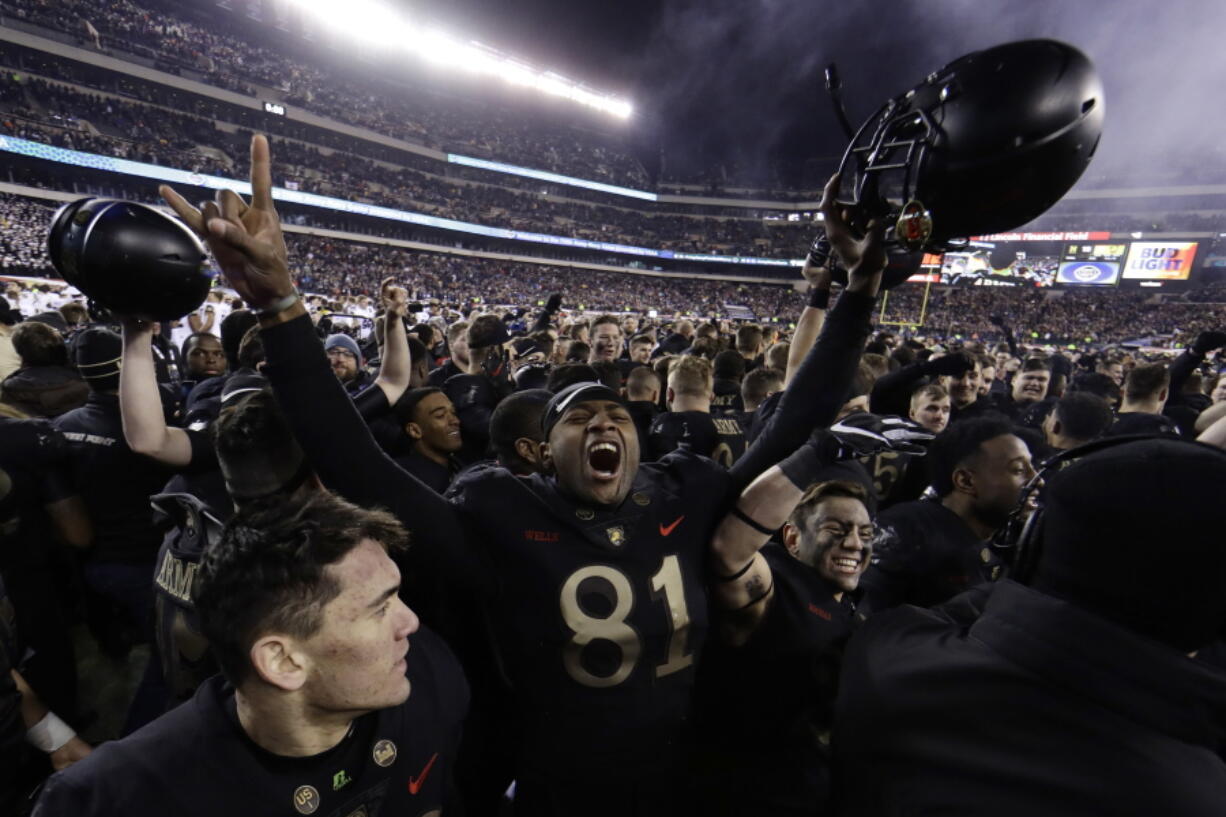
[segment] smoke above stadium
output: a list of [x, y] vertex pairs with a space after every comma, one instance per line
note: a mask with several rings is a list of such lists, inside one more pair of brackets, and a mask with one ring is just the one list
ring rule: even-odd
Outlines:
[[1216, 102], [1226, 70], [1226, 54], [1217, 35], [1226, 12], [1215, 0], [1158, 3], [1148, 0], [1070, 3], [1057, 0], [988, 4], [971, 0], [932, 2], [816, 3], [793, 0], [663, 0], [645, 55], [637, 95], [655, 102], [670, 162], [724, 159], [746, 169], [784, 159], [796, 172], [807, 162], [813, 171], [833, 167], [846, 144], [822, 88], [821, 71], [829, 61], [839, 63], [849, 115], [856, 125], [889, 96], [909, 88], [933, 70], [963, 54], [1012, 40], [1043, 37], [1063, 40], [1083, 50], [1096, 64], [1105, 84], [1107, 119], [1100, 151], [1079, 186], [1139, 184], [1177, 170], [1191, 175], [1201, 165], [1223, 159], [1219, 134], [1224, 116]]

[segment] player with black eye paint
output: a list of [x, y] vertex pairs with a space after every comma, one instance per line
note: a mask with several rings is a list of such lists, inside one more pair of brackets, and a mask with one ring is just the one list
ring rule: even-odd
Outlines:
[[[294, 285], [271, 195], [270, 157], [263, 137], [255, 137], [252, 153], [252, 204], [228, 192], [201, 212], [164, 187], [167, 202], [208, 242], [232, 285], [260, 312], [269, 379], [304, 450], [325, 484], [357, 503], [387, 507], [408, 526], [412, 541], [405, 568], [433, 577], [450, 595], [451, 604], [422, 616], [451, 639], [473, 680], [475, 717], [466, 730], [506, 735], [511, 727], [498, 720], [510, 710], [517, 731], [511, 767], [499, 768], [499, 758], [469, 758], [482, 772], [467, 782], [472, 812], [488, 806], [474, 791], [499, 793], [511, 775], [517, 780], [517, 815], [674, 815], [688, 804], [685, 758], [689, 706], [697, 660], [707, 625], [706, 553], [712, 534], [732, 501], [751, 480], [801, 445], [816, 425], [834, 417], [855, 371], [885, 260], [879, 227], [860, 240], [844, 234], [841, 249], [856, 273], [757, 444], [729, 470], [686, 449], [641, 466], [637, 429], [619, 394], [593, 382], [575, 383], [555, 395], [544, 412], [543, 472], [520, 478], [501, 468], [480, 469], [460, 477], [444, 499], [384, 457], [335, 379]], [[497, 677], [507, 681], [511, 703], [499, 709]], [[826, 189], [827, 219], [832, 218], [836, 177]]]

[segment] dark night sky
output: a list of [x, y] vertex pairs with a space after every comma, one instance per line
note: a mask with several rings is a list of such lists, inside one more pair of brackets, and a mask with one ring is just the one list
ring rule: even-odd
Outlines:
[[682, 153], [739, 154], [746, 163], [781, 154], [795, 157], [839, 155], [846, 144], [821, 87], [821, 70], [830, 61], [839, 62], [850, 116], [856, 125], [886, 98], [919, 82], [925, 74], [969, 51], [1027, 37], [1054, 37], [1078, 46], [1096, 62], [1106, 87], [1107, 127], [1095, 167], [1117, 174], [1199, 150], [1215, 151], [1226, 114], [1216, 102], [1226, 71], [1226, 52], [1217, 41], [1226, 19], [1226, 5], [1216, 0], [1015, 0], [1009, 3], [978, 0], [866, 0], [838, 3], [821, 0], [614, 0], [418, 0], [408, 5], [463, 33], [597, 87], [628, 94], [642, 113], [635, 125], [648, 144], [658, 137]]

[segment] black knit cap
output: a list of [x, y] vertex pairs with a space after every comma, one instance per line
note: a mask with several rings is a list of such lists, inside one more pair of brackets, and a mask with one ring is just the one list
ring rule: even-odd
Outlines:
[[93, 391], [110, 391], [119, 389], [119, 377], [122, 353], [122, 340], [119, 335], [107, 329], [94, 327], [82, 331], [76, 338], [73, 344], [73, 359], [80, 373]]
[[597, 400], [615, 402], [624, 405], [625, 401], [618, 393], [600, 383], [587, 381], [572, 384], [561, 390], [550, 400], [542, 417], [542, 429], [546, 440], [552, 428], [572, 406], [583, 402]]
[[1226, 452], [1198, 443], [1167, 438], [1127, 443], [1088, 455], [1053, 476], [1048, 482], [1042, 529], [1042, 549], [1032, 584], [1036, 589], [1065, 599], [1137, 632], [1186, 652], [1197, 650], [1226, 635], [1226, 538], [1222, 534], [1222, 502], [1226, 495]]

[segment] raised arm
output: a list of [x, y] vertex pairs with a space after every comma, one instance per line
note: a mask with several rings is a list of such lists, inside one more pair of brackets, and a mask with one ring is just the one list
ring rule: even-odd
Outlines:
[[122, 362], [120, 373], [120, 405], [125, 441], [134, 452], [145, 455], [173, 468], [185, 468], [192, 461], [192, 444], [185, 430], [166, 425], [156, 375], [156, 370], [152, 353], [152, 324], [132, 319], [124, 319], [122, 331], [123, 339]]
[[847, 216], [834, 204], [840, 178], [836, 174], [826, 185], [822, 205], [829, 238], [849, 271], [849, 285], [833, 309], [814, 348], [808, 353], [763, 431], [746, 453], [730, 470], [733, 489], [738, 493], [755, 478], [802, 445], [814, 429], [827, 427], [833, 423], [848, 395], [870, 327], [870, 318], [886, 262], [883, 240], [884, 227], [876, 221], [870, 221], [865, 236], [857, 236], [847, 223]]
[[407, 290], [394, 284], [394, 278], [388, 277], [381, 282], [380, 290], [384, 311], [384, 346], [379, 372], [374, 382], [386, 396], [388, 405], [394, 405], [408, 388], [410, 380], [411, 362], [406, 330], [403, 319], [407, 309], [408, 297]]
[[785, 522], [824, 467], [836, 462], [860, 458], [888, 451], [922, 455], [934, 436], [916, 424], [901, 418], [856, 414], [816, 435], [784, 460], [755, 479], [742, 493], [733, 509], [721, 522], [712, 541], [711, 566], [713, 573], [711, 584], [713, 601], [719, 606], [734, 613], [725, 634], [734, 643], [743, 643], [760, 624], [772, 601], [773, 582], [769, 566], [759, 551]]
[[252, 200], [249, 205], [229, 189], [198, 210], [167, 186], [160, 189], [163, 196], [188, 225], [204, 236], [232, 286], [258, 312], [267, 358], [265, 371], [294, 433], [325, 485], [361, 505], [387, 507], [410, 529], [412, 544], [409, 557], [420, 570], [419, 583], [453, 580], [470, 585], [483, 577], [472, 559], [453, 508], [442, 498], [398, 466], [382, 452], [330, 368], [323, 347], [292, 281], [284, 240], [272, 198], [269, 148], [265, 136], [257, 135], [252, 138], [251, 165]]
[[786, 388], [793, 380], [801, 364], [816, 341], [825, 323], [830, 295], [831, 277], [828, 267], [815, 265], [811, 252], [802, 269], [802, 274], [810, 286], [807, 304], [800, 316], [790, 345], [784, 383]]

